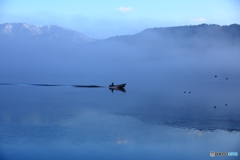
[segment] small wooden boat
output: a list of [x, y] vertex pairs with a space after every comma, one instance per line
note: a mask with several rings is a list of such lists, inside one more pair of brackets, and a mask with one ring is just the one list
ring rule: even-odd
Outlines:
[[124, 88], [126, 85], [126, 83], [122, 84], [116, 85], [109, 85], [109, 88]]

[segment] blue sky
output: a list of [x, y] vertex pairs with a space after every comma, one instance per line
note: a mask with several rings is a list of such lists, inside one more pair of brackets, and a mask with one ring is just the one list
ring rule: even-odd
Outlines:
[[95, 38], [106, 38], [111, 36], [127, 34], [134, 34], [148, 28], [187, 25], [194, 25], [204, 23], [213, 24], [228, 25], [234, 23], [240, 24], [240, 2], [237, 0], [201, 0], [201, 1], [185, 0], [105, 0], [100, 1], [94, 0], [51, 0], [47, 1], [37, 0], [0, 0], [0, 23], [13, 22], [25, 22], [29, 24], [40, 25], [58, 25], [64, 27], [73, 29]]

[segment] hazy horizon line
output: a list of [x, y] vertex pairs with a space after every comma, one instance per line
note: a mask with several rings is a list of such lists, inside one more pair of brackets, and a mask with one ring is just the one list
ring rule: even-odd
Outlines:
[[192, 24], [184, 25], [179, 25], [165, 26], [149, 27], [141, 30], [141, 31], [130, 34], [117, 34], [110, 36], [109, 36], [105, 38], [97, 38], [90, 36], [89, 36], [81, 31], [74, 29], [73, 29], [69, 27], [65, 27], [61, 25], [53, 24], [45, 25], [39, 24], [35, 25], [37, 24], [31, 24], [27, 22], [4, 22], [6, 23], [1, 23], [0, 25], [9, 24], [25, 24], [33, 26], [42, 26], [40, 27], [47, 26], [55, 26], [60, 27], [66, 29], [67, 29], [78, 32], [85, 35], [86, 36], [90, 37], [88, 38], [98, 39], [96, 40], [107, 39], [113, 37], [119, 36], [132, 35], [142, 32], [145, 30], [149, 29], [160, 28], [166, 28], [183, 27], [192, 26], [209, 25], [217, 25], [222, 27], [223, 26], [228, 26], [236, 24], [236, 25], [240, 25], [240, 24], [236, 23], [227, 24], [223, 25], [218, 24], [204, 23], [195, 24], [191, 25]]

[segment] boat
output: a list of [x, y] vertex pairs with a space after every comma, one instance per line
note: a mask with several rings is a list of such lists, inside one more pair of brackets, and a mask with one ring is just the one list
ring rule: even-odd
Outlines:
[[124, 88], [126, 85], [126, 83], [122, 84], [116, 85], [109, 85], [109, 88]]

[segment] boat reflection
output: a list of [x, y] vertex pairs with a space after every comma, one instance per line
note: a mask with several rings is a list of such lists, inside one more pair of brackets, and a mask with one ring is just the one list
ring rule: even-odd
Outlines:
[[113, 93], [115, 91], [113, 90], [122, 91], [120, 92], [125, 92], [127, 91], [123, 88], [109, 88], [109, 91], [110, 89]]

